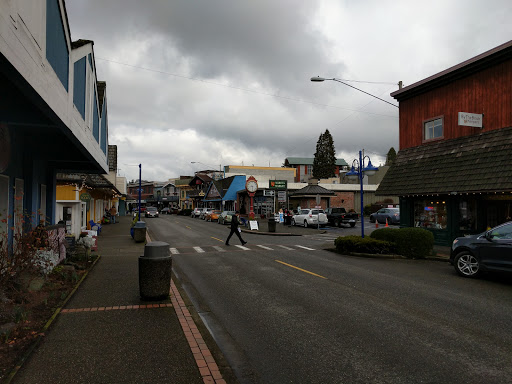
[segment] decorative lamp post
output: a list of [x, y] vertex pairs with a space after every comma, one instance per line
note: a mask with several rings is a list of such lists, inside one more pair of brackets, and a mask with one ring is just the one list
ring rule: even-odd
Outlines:
[[[362, 157], [362, 151], [359, 151], [359, 161], [355, 158], [352, 163], [351, 170], [345, 174], [351, 180], [355, 180], [359, 177], [360, 186], [361, 222], [361, 228], [362, 238], [364, 238], [364, 219], [363, 186], [363, 178], [365, 174], [371, 176], [375, 174], [378, 169], [378, 167], [373, 166], [369, 157], [369, 156]], [[368, 163], [365, 168], [365, 159], [368, 159]]]
[[141, 183], [141, 164], [139, 164], [139, 179], [138, 198], [138, 221], [142, 220], [141, 219], [141, 190], [142, 192]]

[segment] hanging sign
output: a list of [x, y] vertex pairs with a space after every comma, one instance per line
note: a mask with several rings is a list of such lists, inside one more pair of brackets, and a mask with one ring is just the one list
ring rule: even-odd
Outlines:
[[478, 114], [463, 112], [458, 112], [458, 125], [461, 126], [466, 126], [482, 128], [483, 126], [483, 114]]
[[82, 193], [80, 196], [80, 200], [85, 202], [89, 202], [91, 199], [91, 195], [88, 193]]

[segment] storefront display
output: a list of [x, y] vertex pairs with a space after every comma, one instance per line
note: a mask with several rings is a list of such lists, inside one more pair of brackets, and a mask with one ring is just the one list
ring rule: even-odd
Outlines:
[[446, 229], [447, 225], [447, 221], [446, 202], [444, 201], [421, 200], [414, 203], [414, 217], [415, 227], [427, 228], [432, 229]]

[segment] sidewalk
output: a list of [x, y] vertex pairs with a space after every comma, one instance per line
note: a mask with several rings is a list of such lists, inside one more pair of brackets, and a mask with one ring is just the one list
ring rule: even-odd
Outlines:
[[135, 243], [129, 233], [131, 218], [126, 216], [120, 218], [119, 223], [104, 226], [101, 234], [98, 238], [98, 252], [100, 259], [50, 327], [44, 339], [12, 379], [11, 383], [225, 383], [213, 358], [173, 282], [171, 289], [172, 293], [171, 299], [157, 302], [144, 302], [139, 298], [138, 257], [144, 254], [144, 243]]

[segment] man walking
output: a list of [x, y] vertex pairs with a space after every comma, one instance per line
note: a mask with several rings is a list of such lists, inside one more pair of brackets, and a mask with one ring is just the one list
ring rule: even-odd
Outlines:
[[116, 219], [117, 211], [115, 207], [115, 205], [112, 205], [111, 209], [110, 210], [110, 214], [112, 219], [112, 223], [114, 224], [116, 223]]
[[225, 244], [229, 246], [229, 241], [232, 235], [235, 234], [237, 235], [243, 245], [245, 245], [247, 242], [243, 240], [240, 234], [239, 227], [239, 211], [236, 211], [236, 214], [232, 216], [231, 223], [231, 230], [229, 235], [225, 243]]

